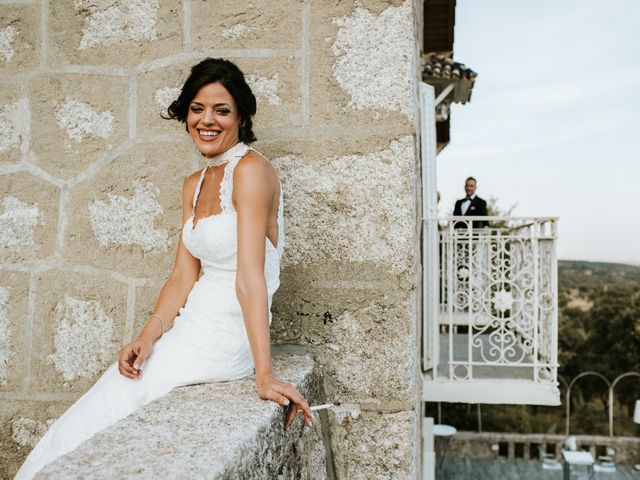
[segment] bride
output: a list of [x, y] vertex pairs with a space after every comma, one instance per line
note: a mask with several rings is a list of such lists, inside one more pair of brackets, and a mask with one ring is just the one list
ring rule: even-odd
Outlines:
[[71, 450], [94, 434], [175, 387], [189, 384], [232, 380], [255, 374], [258, 397], [291, 407], [284, 428], [290, 428], [298, 408], [302, 408], [307, 425], [312, 426], [312, 414], [306, 401], [294, 386], [276, 378], [272, 369], [270, 344], [271, 300], [279, 285], [279, 267], [284, 244], [282, 191], [276, 171], [268, 160], [247, 145], [255, 140], [251, 117], [256, 113], [256, 99], [238, 67], [228, 60], [208, 58], [193, 66], [178, 98], [168, 109], [169, 118], [181, 121], [207, 163], [205, 167], [184, 179], [182, 194], [182, 227], [173, 270], [160, 292], [153, 312], [135, 340], [121, 348], [117, 359], [88, 391], [54, 422], [29, 455], [14, 479], [30, 479], [45, 465]]

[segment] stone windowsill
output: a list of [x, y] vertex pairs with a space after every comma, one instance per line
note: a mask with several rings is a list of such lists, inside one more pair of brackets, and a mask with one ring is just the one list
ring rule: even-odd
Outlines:
[[[94, 479], [203, 478], [325, 478], [326, 468], [320, 421], [316, 414], [313, 428], [304, 427], [301, 415], [288, 432], [283, 431], [284, 413], [282, 408], [273, 402], [262, 401], [257, 397], [254, 378], [248, 377], [237, 381], [192, 385], [177, 388], [95, 435], [73, 451], [45, 467], [35, 478], [48, 479], [90, 478]], [[319, 403], [321, 379], [310, 356], [280, 353], [274, 356], [274, 368], [279, 378], [294, 384], [310, 403]]]

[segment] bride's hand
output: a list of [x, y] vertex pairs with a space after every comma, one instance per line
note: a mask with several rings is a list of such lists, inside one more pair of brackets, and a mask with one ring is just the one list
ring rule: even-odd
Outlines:
[[289, 429], [298, 413], [298, 407], [302, 407], [305, 420], [308, 426], [312, 426], [312, 413], [307, 402], [294, 386], [278, 379], [272, 375], [256, 379], [259, 397], [264, 400], [271, 400], [279, 404], [284, 407], [289, 407], [287, 418], [285, 424], [285, 430]]
[[151, 355], [153, 348], [153, 343], [140, 337], [121, 348], [118, 355], [118, 368], [120, 373], [124, 376], [133, 379], [139, 379], [141, 376], [141, 367], [144, 361]]

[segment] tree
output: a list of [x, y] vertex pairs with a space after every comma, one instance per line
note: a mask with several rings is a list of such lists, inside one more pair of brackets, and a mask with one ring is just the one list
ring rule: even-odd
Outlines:
[[511, 207], [504, 209], [498, 206], [498, 201], [497, 197], [492, 196], [487, 199], [487, 210], [489, 216], [511, 216], [513, 211], [517, 207], [517, 203], [514, 203]]

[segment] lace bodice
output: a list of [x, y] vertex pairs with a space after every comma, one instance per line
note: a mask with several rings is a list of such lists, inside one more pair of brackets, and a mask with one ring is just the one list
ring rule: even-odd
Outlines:
[[[183, 227], [183, 242], [192, 255], [200, 259], [204, 273], [235, 272], [236, 266], [237, 240], [237, 215], [232, 203], [233, 183], [233, 173], [238, 163], [252, 148], [241, 142], [236, 145], [223, 154], [230, 157], [224, 171], [219, 190], [221, 211], [217, 213], [195, 220], [195, 209], [208, 165], [202, 169], [193, 198], [191, 215]], [[281, 184], [278, 208], [278, 233], [275, 247], [267, 236], [266, 241], [265, 274], [277, 275], [273, 269], [279, 270], [279, 263], [284, 247], [283, 196]]]

